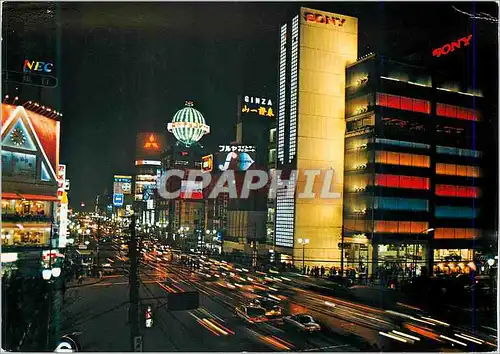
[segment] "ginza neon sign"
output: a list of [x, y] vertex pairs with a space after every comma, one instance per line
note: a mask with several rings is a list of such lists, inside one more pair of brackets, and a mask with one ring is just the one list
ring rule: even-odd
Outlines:
[[461, 48], [461, 45], [463, 42], [464, 46], [468, 46], [470, 43], [471, 38], [472, 40], [472, 35], [468, 35], [467, 37], [464, 37], [450, 43], [446, 44], [439, 48], [434, 49], [432, 53], [432, 55], [436, 57], [440, 57], [442, 55], [446, 55], [455, 50]]
[[312, 22], [324, 24], [330, 24], [337, 25], [341, 28], [346, 20], [346, 19], [324, 15], [317, 13], [305, 12], [304, 14], [304, 18], [306, 22]]

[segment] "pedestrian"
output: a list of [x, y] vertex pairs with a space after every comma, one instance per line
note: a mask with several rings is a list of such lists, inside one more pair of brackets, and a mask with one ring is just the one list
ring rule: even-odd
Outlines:
[[321, 276], [323, 277], [325, 274], [325, 269], [323, 265], [321, 267]]
[[311, 267], [307, 266], [306, 274], [309, 275], [310, 273], [310, 268]]

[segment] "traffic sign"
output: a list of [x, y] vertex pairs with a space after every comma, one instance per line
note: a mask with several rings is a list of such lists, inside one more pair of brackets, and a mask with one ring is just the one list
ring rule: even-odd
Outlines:
[[48, 75], [43, 75], [35, 74], [28, 72], [20, 72], [7, 70], [3, 70], [2, 74], [5, 81], [10, 82], [33, 86], [43, 87], [48, 88], [56, 88], [58, 85], [58, 78]]

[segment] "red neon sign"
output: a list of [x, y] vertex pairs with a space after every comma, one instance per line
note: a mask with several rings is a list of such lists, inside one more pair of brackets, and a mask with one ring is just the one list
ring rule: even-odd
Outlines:
[[304, 17], [306, 21], [307, 22], [314, 22], [324, 24], [330, 24], [337, 25], [341, 28], [346, 20], [347, 19], [344, 19], [337, 17], [328, 16], [317, 13], [304, 12]]
[[446, 44], [443, 46], [439, 48], [434, 49], [432, 53], [432, 55], [436, 57], [440, 57], [442, 55], [446, 55], [452, 52], [456, 49], [460, 49], [462, 42], [467, 47], [470, 43], [471, 38], [472, 40], [472, 35], [468, 35], [467, 37], [464, 37], [450, 43]]
[[158, 149], [159, 147], [155, 139], [154, 135], [150, 135], [149, 140], [150, 141], [147, 141], [144, 147], [149, 149], [153, 148], [154, 149]]

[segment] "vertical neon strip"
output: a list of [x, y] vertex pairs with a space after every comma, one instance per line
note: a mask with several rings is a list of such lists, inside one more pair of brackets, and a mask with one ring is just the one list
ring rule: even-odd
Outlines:
[[[276, 217], [276, 223], [275, 242], [276, 246], [289, 247], [293, 247], [294, 239], [294, 221], [295, 203], [294, 194], [289, 192], [288, 189], [281, 188], [277, 190]], [[290, 184], [294, 185], [295, 181], [295, 177], [292, 173], [290, 177]], [[282, 179], [278, 178], [278, 183], [279, 185]]]
[[291, 70], [290, 93], [290, 110], [289, 133], [289, 151], [288, 162], [291, 163], [296, 153], [296, 142], [297, 138], [296, 134], [297, 110], [297, 103], [298, 69], [298, 47], [299, 42], [298, 38], [299, 34], [299, 17], [297, 16], [293, 19], [292, 26]]
[[286, 81], [286, 38], [287, 26], [286, 24], [281, 27], [280, 38], [280, 50], [279, 73], [279, 96], [278, 119], [278, 154], [278, 159], [283, 165], [284, 161], [284, 151], [285, 129], [285, 117]]

